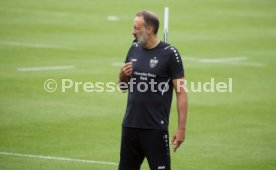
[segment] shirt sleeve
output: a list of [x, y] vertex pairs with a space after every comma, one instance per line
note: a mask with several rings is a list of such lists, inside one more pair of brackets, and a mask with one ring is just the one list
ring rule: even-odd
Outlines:
[[169, 58], [169, 75], [172, 79], [176, 79], [179, 78], [184, 77], [184, 69], [181, 57], [177, 49], [176, 48], [172, 48], [169, 50], [171, 50]]

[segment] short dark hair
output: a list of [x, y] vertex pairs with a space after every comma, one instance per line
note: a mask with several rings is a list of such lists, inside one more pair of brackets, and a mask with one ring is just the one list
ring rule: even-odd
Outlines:
[[137, 13], [136, 12], [136, 16], [140, 16], [144, 18], [145, 24], [146, 27], [151, 26], [153, 27], [153, 31], [155, 35], [156, 34], [158, 33], [159, 26], [159, 22], [158, 18], [153, 12], [147, 11], [143, 10], [145, 11], [141, 11]]

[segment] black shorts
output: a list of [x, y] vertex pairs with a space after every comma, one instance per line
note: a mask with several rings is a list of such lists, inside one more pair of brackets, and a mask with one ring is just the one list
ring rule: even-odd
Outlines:
[[139, 170], [142, 163], [145, 157], [146, 157], [149, 164], [151, 170], [171, 170], [170, 164], [170, 160], [169, 139], [168, 132], [165, 130], [147, 129], [143, 129], [123, 127], [122, 130], [121, 149], [120, 153], [120, 157], [119, 170]]

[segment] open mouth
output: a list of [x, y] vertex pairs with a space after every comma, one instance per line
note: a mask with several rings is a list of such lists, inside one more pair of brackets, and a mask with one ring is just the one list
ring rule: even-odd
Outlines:
[[133, 42], [138, 42], [138, 38], [137, 38], [136, 34], [132, 35], [134, 36], [134, 38]]

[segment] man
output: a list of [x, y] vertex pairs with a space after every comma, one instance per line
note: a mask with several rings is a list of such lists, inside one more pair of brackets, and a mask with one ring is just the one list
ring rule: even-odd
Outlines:
[[172, 98], [173, 88], [176, 92], [178, 117], [178, 127], [172, 138], [173, 150], [176, 151], [184, 140], [185, 136], [187, 111], [187, 98], [186, 93], [183, 87], [184, 79], [184, 71], [182, 61], [177, 49], [161, 41], [157, 38], [157, 34], [159, 26], [159, 21], [157, 17], [154, 13], [147, 11], [137, 12], [134, 22], [133, 31], [135, 41], [129, 50], [125, 63], [121, 68], [119, 79], [119, 85], [121, 89], [125, 89], [122, 85], [128, 83], [128, 101], [125, 116], [123, 121], [119, 170], [139, 170], [142, 163], [146, 156], [151, 170], [155, 170], [164, 169], [168, 170], [171, 168], [170, 161], [170, 155], [168, 137], [168, 132], [169, 116]]

